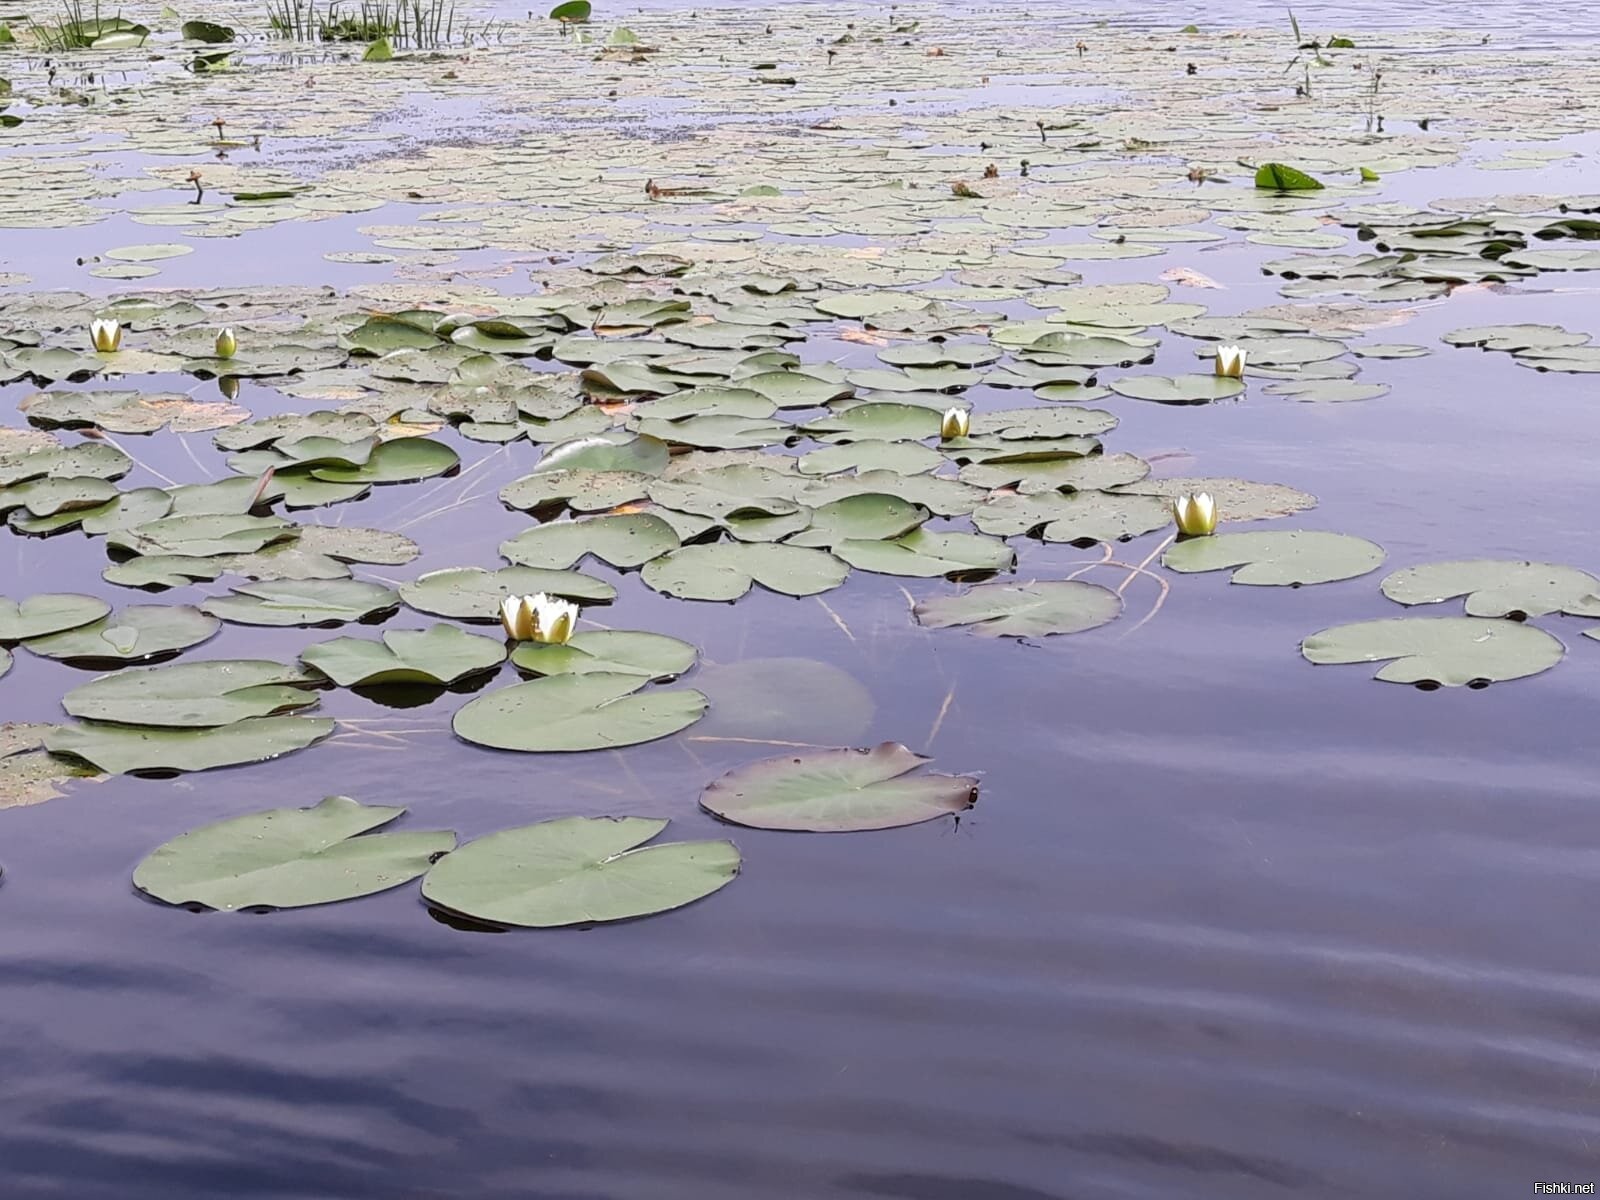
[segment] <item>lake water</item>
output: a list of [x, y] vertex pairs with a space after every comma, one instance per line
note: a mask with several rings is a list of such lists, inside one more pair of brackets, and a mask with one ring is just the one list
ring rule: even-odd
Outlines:
[[[1482, 690], [1380, 686], [1365, 667], [1312, 667], [1295, 652], [1301, 637], [1332, 624], [1397, 614], [1368, 578], [1298, 590], [1231, 587], [1224, 574], [1177, 577], [1157, 616], [1151, 579], [1128, 577], [1125, 618], [1090, 633], [1021, 645], [917, 628], [894, 579], [858, 572], [823, 604], [759, 593], [729, 607], [669, 601], [602, 566], [622, 594], [600, 621], [678, 635], [700, 646], [708, 693], [717, 669], [756, 658], [813, 658], [850, 677], [872, 705], [844, 691], [777, 715], [716, 711], [687, 735], [619, 752], [554, 757], [488, 753], [450, 735], [460, 695], [395, 709], [340, 689], [323, 694], [322, 712], [353, 722], [330, 745], [276, 762], [160, 780], [113, 777], [46, 804], [0, 812], [1, 1200], [754, 1200], [1120, 1200], [1519, 1196], [1541, 1181], [1600, 1177], [1600, 840], [1590, 706], [1600, 687], [1600, 652], [1573, 617], [1547, 621], [1569, 648], [1556, 671]], [[897, 739], [983, 781], [979, 804], [959, 821], [836, 837], [735, 830], [746, 874], [716, 898], [655, 919], [553, 933], [469, 931], [430, 916], [412, 887], [344, 905], [268, 914], [188, 914], [137, 898], [128, 876], [149, 849], [204, 821], [338, 793], [411, 808], [416, 825], [471, 836], [569, 812], [669, 815], [676, 837], [722, 836], [695, 804], [705, 781], [768, 750], [737, 738], [862, 745]], [[1361, 379], [1394, 389], [1374, 403], [1303, 405], [1265, 396], [1189, 409], [1107, 400], [1121, 420], [1113, 447], [1151, 457], [1160, 472], [1283, 480], [1321, 498], [1294, 526], [1373, 536], [1396, 566], [1435, 559], [1507, 556], [1594, 567], [1595, 384], [1438, 341], [1459, 326], [1544, 321], [1600, 332], [1592, 277], [1569, 273], [1515, 292], [1465, 288], [1376, 337], [1430, 346], [1428, 358], [1363, 362]], [[461, 564], [499, 565], [496, 547], [528, 521], [492, 502], [494, 490], [529, 470], [533, 449], [462, 443], [460, 477], [374, 493], [346, 518], [413, 536], [425, 553], [395, 577]], [[170, 265], [163, 286], [321, 281], [322, 252], [383, 212], [254, 233]], [[1600, 191], [1593, 138], [1571, 141], [1582, 157], [1508, 177], [1467, 165], [1410, 174], [1382, 198]], [[101, 582], [97, 544], [0, 536], [0, 591], [129, 595]], [[1553, 46], [1599, 33], [1586, 7], [1482, 2], [1444, 15], [1512, 42]], [[1240, 244], [1193, 260], [1228, 290], [1180, 295], [1232, 313], [1279, 298], [1258, 263], [1292, 251]], [[4, 719], [49, 722], [84, 671], [22, 653], [0, 689]], [[81, 231], [3, 231], [0, 256], [44, 287], [86, 284], [68, 265]], [[141, 460], [128, 485], [224, 471], [204, 435], [122, 440]], [[1302, 25], [1353, 31], [1430, 21], [1443, 11], [1352, 2], [1297, 10]], [[1135, 14], [1103, 7], [1111, 22], [1281, 24], [1276, 5], [1169, 5]], [[306, 632], [235, 628], [186, 657], [295, 657]], [[1019, 574], [1058, 575], [1097, 554], [1030, 542]], [[812, 342], [805, 355], [874, 366], [871, 347]], [[1138, 260], [1092, 265], [1094, 282], [1154, 278]], [[1194, 343], [1168, 337], [1152, 371], [1186, 370]], [[150, 239], [121, 216], [95, 231], [97, 245]], [[296, 407], [248, 382], [239, 401], [261, 413]], [[386, 268], [339, 267], [341, 285], [387, 278]], [[977, 387], [977, 408], [1013, 405], [1016, 394]], [[1157, 538], [1117, 549], [1137, 564]], [[0, 387], [7, 412], [32, 386]], [[385, 629], [431, 623], [405, 609]]]

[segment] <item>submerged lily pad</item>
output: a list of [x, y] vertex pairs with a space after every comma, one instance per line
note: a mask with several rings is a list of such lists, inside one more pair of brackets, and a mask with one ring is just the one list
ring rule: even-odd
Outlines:
[[367, 896], [398, 887], [425, 873], [436, 857], [454, 848], [456, 835], [446, 832], [405, 832], [362, 835], [392, 822], [406, 811], [403, 807], [365, 806], [345, 796], [330, 796], [310, 809], [280, 808], [225, 819], [188, 832], [154, 850], [136, 868], [132, 882], [143, 892], [173, 905], [199, 904], [219, 911], [258, 907], [295, 908]]
[[214, 728], [170, 729], [95, 722], [56, 726], [45, 736], [45, 748], [54, 753], [72, 755], [112, 774], [140, 771], [196, 771], [267, 760], [310, 746], [332, 732], [336, 723], [329, 719], [294, 716], [257, 717]]
[[1537, 674], [1557, 664], [1566, 653], [1561, 642], [1541, 629], [1514, 621], [1468, 617], [1401, 617], [1360, 622], [1326, 629], [1303, 640], [1301, 654], [1313, 664], [1339, 664], [1391, 660], [1374, 677], [1387, 682], [1459, 686], [1511, 680]]
[[708, 705], [705, 695], [690, 688], [641, 690], [648, 680], [632, 673], [597, 672], [549, 676], [491, 691], [469, 702], [455, 714], [452, 725], [457, 735], [470, 742], [499, 749], [523, 751], [576, 751], [622, 747], [651, 741], [674, 734], [698, 721]]
[[192, 728], [216, 727], [252, 717], [272, 716], [315, 705], [318, 696], [307, 688], [315, 678], [296, 668], [265, 660], [215, 660], [172, 664], [119, 671], [74, 688], [63, 697], [62, 705], [69, 714], [81, 718], [131, 725]]
[[609, 672], [658, 682], [676, 678], [693, 666], [698, 653], [696, 647], [679, 639], [652, 632], [616, 630], [593, 630], [576, 634], [565, 643], [522, 642], [512, 651], [511, 662], [520, 670], [544, 676]]
[[1600, 579], [1582, 570], [1557, 564], [1484, 559], [1424, 564], [1396, 571], [1382, 581], [1381, 590], [1392, 600], [1405, 605], [1431, 604], [1465, 596], [1465, 612], [1470, 616], [1527, 618], [1555, 613], [1586, 617], [1600, 617]]
[[846, 832], [901, 827], [968, 810], [977, 801], [978, 779], [932, 773], [910, 774], [929, 760], [898, 743], [886, 742], [870, 750], [842, 749], [804, 751], [755, 762], [729, 772], [705, 788], [700, 806], [726, 821], [757, 828], [815, 832]]
[[933, 629], [964, 625], [985, 636], [1033, 637], [1081, 632], [1113, 621], [1122, 611], [1122, 598], [1115, 592], [1099, 585], [1075, 580], [985, 584], [955, 595], [929, 598], [916, 604], [913, 615], [919, 624]]
[[215, 597], [202, 603], [202, 611], [235, 623], [271, 626], [313, 625], [328, 622], [356, 621], [399, 606], [399, 593], [382, 585], [348, 579], [267, 581], [237, 585], [230, 596]]
[[740, 869], [740, 854], [731, 842], [723, 840], [645, 845], [669, 824], [665, 819], [564, 817], [477, 838], [438, 862], [426, 876], [421, 891], [430, 904], [484, 922], [509, 926], [547, 928], [630, 919], [677, 909], [715, 892], [734, 880]]
[[191, 606], [136, 605], [124, 608], [89, 624], [60, 632], [29, 639], [23, 644], [33, 653], [56, 659], [145, 661], [180, 651], [208, 640], [221, 626], [217, 619]]
[[1230, 581], [1237, 584], [1298, 586], [1343, 580], [1365, 575], [1381, 566], [1385, 556], [1382, 546], [1350, 535], [1318, 531], [1226, 533], [1180, 541], [1165, 552], [1162, 562], [1169, 569], [1185, 573], [1214, 571], [1237, 567]]
[[384, 634], [381, 641], [343, 636], [313, 645], [301, 652], [301, 660], [342, 687], [370, 687], [399, 684], [447, 686], [463, 678], [498, 667], [507, 657], [503, 641], [466, 632], [454, 626], [441, 624], [422, 631], [391, 631]]
[[0, 596], [0, 642], [13, 642], [78, 628], [99, 620], [111, 612], [111, 606], [97, 597], [67, 593], [44, 593], [25, 598], [19, 602]]

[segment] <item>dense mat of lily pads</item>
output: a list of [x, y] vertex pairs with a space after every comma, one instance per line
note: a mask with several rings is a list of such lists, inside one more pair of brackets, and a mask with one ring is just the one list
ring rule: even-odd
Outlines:
[[[1467, 47], [1429, 39], [1431, 71], [1375, 66], [1345, 37], [1286, 47], [1308, 61], [1299, 95], [1284, 95], [1283, 56], [1221, 33], [1098, 31], [1075, 48], [1073, 86], [1116, 88], [1063, 110], [982, 103], [988, 67], [1058, 76], [1070, 39], [1021, 40], [956, 12], [884, 14], [854, 24], [822, 9], [641, 17], [638, 31], [578, 20], [513, 22], [483, 45], [384, 50], [323, 60], [314, 90], [246, 20], [101, 29], [51, 66], [0, 50], [14, 181], [0, 185], [0, 227], [91, 225], [117, 209], [172, 239], [104, 248], [84, 265], [98, 279], [143, 280], [194, 251], [190, 238], [271, 237], [276, 226], [386, 208], [407, 220], [369, 226], [328, 264], [395, 264], [396, 281], [352, 287], [167, 288], [103, 296], [0, 279], [0, 383], [22, 387], [17, 420], [0, 430], [0, 513], [15, 536], [99, 539], [120, 606], [79, 594], [16, 594], [0, 602], [0, 676], [18, 650], [107, 671], [65, 694], [60, 724], [5, 727], [0, 742], [0, 806], [50, 799], [74, 775], [205, 770], [307, 750], [336, 727], [314, 713], [322, 689], [478, 688], [454, 710], [452, 729], [485, 752], [580, 753], [672, 737], [705, 716], [694, 645], [656, 631], [594, 627], [583, 611], [618, 597], [593, 563], [678, 602], [735, 602], [755, 589], [808, 598], [845, 586], [857, 571], [905, 580], [911, 620], [941, 635], [1045, 639], [1117, 622], [1122, 591], [1029, 564], [1042, 543], [1113, 547], [1143, 537], [1168, 577], [1228, 570], [1235, 584], [1296, 587], [1364, 580], [1386, 563], [1375, 533], [1272, 527], [1316, 506], [1292, 481], [1155, 476], [1136, 446], [1113, 446], [1119, 405], [1278, 402], [1377, 402], [1388, 387], [1358, 379], [1364, 361], [1422, 356], [1434, 347], [1374, 339], [1398, 306], [1555, 272], [1600, 269], [1600, 196], [1442, 198], [1424, 209], [1381, 199], [1384, 175], [1458, 161], [1469, 138], [1504, 135], [1514, 66], [1472, 60], [1478, 100], [1454, 99], [1448, 135], [1427, 128]], [[248, 814], [182, 835], [140, 865], [137, 886], [176, 905], [291, 907], [367, 895], [415, 880], [438, 909], [498, 925], [550, 926], [647, 915], [709, 895], [735, 878], [741, 857], [729, 841], [656, 842], [663, 820], [567, 817], [456, 844], [453, 833], [379, 832], [402, 812], [333, 796], [315, 807]], [[1600, 579], [1559, 564], [1480, 561], [1405, 565], [1377, 586], [1400, 606], [1466, 601], [1459, 616], [1396, 615], [1307, 633], [1299, 652], [1311, 663], [1380, 663], [1379, 680], [1477, 687], [1550, 669], [1566, 648], [1529, 617], [1600, 617]], [[735, 825], [818, 832], [891, 828], [963, 811], [976, 800], [976, 778], [927, 772], [908, 748], [890, 743], [765, 759], [706, 783], [704, 811]], [[402, 531], [314, 522], [318, 511], [459, 473], [498, 447], [527, 467], [497, 498], [529, 519], [492, 562], [464, 562], [389, 582], [418, 552]], [[530, 72], [549, 85], [559, 129], [516, 118], [507, 137], [399, 152], [357, 128], [367, 161], [339, 167], [308, 153], [361, 96], [377, 112], [409, 89], [487, 99]], [[1504, 353], [1535, 371], [1600, 371], [1588, 333], [1522, 323], [1453, 329], [1447, 348]], [[1233, 238], [1293, 252], [1264, 263], [1284, 302], [1214, 314], [1192, 250]], [[132, 488], [133, 437], [209, 433], [229, 474]], [[311, 628], [295, 662], [180, 657], [231, 625]], [[90, 109], [127, 149], [177, 162], [101, 177], [53, 150], [90, 132]], [[148, 74], [115, 107], [70, 101], [61, 71], [124, 55]], [[613, 113], [627, 99], [673, 99], [698, 122], [694, 139], [624, 139]], [[1592, 129], [1596, 110], [1518, 91], [1518, 123], [1555, 136]], [[965, 87], [973, 106], [901, 116], [880, 101], [885, 77], [899, 90]], [[1086, 280], [1105, 262], [1172, 260], [1136, 283]], [[1194, 369], [1170, 375], [1151, 368], [1163, 342], [1192, 351]], [[403, 607], [438, 620], [422, 631], [376, 629]], [[531, 263], [532, 294], [487, 282]], [[481, 250], [539, 257], [446, 269]], [[840, 365], [843, 347], [873, 349], [876, 365]], [[161, 592], [198, 585], [198, 603], [164, 603]], [[147, 199], [182, 182], [195, 202]], [[741, 36], [708, 55], [707, 29]], [[180, 49], [191, 71], [149, 51]], [[1526, 164], [1561, 152], [1523, 147]]]

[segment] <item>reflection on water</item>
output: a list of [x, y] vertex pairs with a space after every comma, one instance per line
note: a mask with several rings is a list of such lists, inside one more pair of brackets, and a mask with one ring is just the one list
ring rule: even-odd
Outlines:
[[[739, 1200], [770, 1196], [952, 1200], [1517, 1194], [1533, 1179], [1590, 1179], [1600, 1156], [1600, 956], [1592, 933], [1599, 859], [1590, 727], [1600, 653], [1570, 617], [1549, 621], [1570, 650], [1558, 670], [1481, 692], [1378, 686], [1362, 668], [1310, 668], [1294, 649], [1311, 630], [1392, 612], [1369, 579], [1301, 590], [1233, 588], [1218, 574], [1181, 579], [1154, 620], [1129, 632], [1158, 599], [1148, 579], [1128, 582], [1129, 620], [1032, 647], [917, 629], [894, 582], [859, 573], [826, 604], [757, 594], [733, 607], [676, 603], [598, 567], [622, 587], [599, 621], [686, 637], [703, 649], [698, 682], [749, 659], [808, 656], [852, 676], [871, 703], [809, 705], [764, 734], [748, 712], [624, 754], [524, 757], [464, 747], [448, 733], [458, 693], [394, 707], [346, 690], [325, 693], [322, 711], [350, 722], [337, 743], [276, 763], [155, 782], [113, 778], [51, 803], [0, 814], [0, 1036], [8, 1082], [0, 1110], [0, 1197], [141, 1200], [396, 1198]], [[414, 889], [292, 914], [191, 915], [138, 901], [127, 879], [149, 848], [203, 821], [334, 793], [410, 807], [416, 827], [454, 828], [463, 838], [564, 813], [668, 815], [677, 838], [713, 834], [694, 802], [706, 780], [767, 750], [735, 738], [838, 739], [896, 739], [985, 778], [979, 805], [959, 822], [832, 838], [736, 830], [746, 874], [716, 899], [661, 918], [590, 931], [482, 936], [429, 918]], [[1583, 283], [1508, 295], [1465, 289], [1372, 338], [1431, 346], [1427, 359], [1362, 362], [1362, 379], [1392, 384], [1382, 401], [1317, 407], [1251, 392], [1243, 402], [1177, 410], [1116, 400], [1116, 448], [1161, 458], [1163, 471], [1283, 479], [1323, 498], [1300, 524], [1377, 537], [1398, 566], [1429, 558], [1516, 556], [1593, 566], [1594, 387], [1581, 376], [1534, 375], [1505, 356], [1444, 348], [1438, 335], [1463, 324], [1593, 320]], [[403, 529], [425, 552], [399, 575], [497, 559], [496, 546], [527, 521], [494, 505], [436, 511], [524, 474], [536, 451], [459, 443], [464, 473], [309, 517]], [[11, 593], [64, 588], [129, 600], [99, 580], [102, 546], [74, 536], [0, 539], [0, 579]], [[348, 236], [334, 223], [271, 231], [273, 257], [240, 255], [241, 281], [317, 277], [320, 252]], [[49, 720], [80, 672], [20, 654], [3, 690], [6, 719]], [[1233, 245], [1195, 260], [1229, 287], [1201, 298], [1226, 314], [1276, 298], [1255, 265], [1284, 251]], [[207, 435], [121, 440], [144, 464], [129, 486], [223, 469]], [[304, 632], [233, 627], [185, 658], [295, 656]], [[1426, 173], [1416, 197], [1512, 190], [1466, 168]], [[1049, 575], [1086, 556], [1071, 547], [1026, 545], [1019, 573]], [[1515, 190], [1578, 190], [1582, 170], [1563, 164], [1517, 178]], [[1317, 23], [1404, 21], [1402, 9], [1328, 5]], [[1557, 4], [1515, 10], [1548, 34], [1571, 32]], [[1193, 346], [1168, 337], [1152, 372], [1183, 369]], [[261, 413], [294, 406], [247, 383], [241, 401]], [[806, 351], [868, 366], [871, 349], [839, 344]], [[1507, 6], [1478, 4], [1458, 20], [1507, 23]], [[1111, 264], [1096, 278], [1145, 278], [1148, 264]], [[203, 281], [180, 259], [162, 282]], [[980, 409], [1017, 400], [979, 387]], [[405, 611], [387, 629], [429, 624]]]

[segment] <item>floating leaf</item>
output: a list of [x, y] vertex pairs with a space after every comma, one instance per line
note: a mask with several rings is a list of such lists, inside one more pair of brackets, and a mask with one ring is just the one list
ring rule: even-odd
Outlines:
[[364, 464], [357, 466], [313, 466], [310, 473], [315, 479], [331, 483], [354, 484], [388, 484], [418, 481], [446, 473], [459, 466], [459, 457], [453, 449], [441, 443], [418, 437], [407, 437], [379, 443]]
[[235, 586], [232, 596], [215, 597], [202, 603], [202, 611], [229, 621], [251, 625], [284, 626], [356, 621], [398, 606], [399, 594], [380, 584], [346, 579], [266, 581]]
[[734, 542], [719, 543], [685, 546], [646, 564], [640, 576], [648, 586], [667, 595], [696, 600], [729, 601], [738, 599], [757, 583], [772, 591], [792, 596], [810, 596], [842, 585], [850, 567], [822, 550], [777, 544], [753, 544]]
[[1164, 497], [1170, 500], [1182, 495], [1204, 492], [1213, 496], [1221, 522], [1243, 522], [1287, 516], [1314, 507], [1317, 501], [1315, 496], [1288, 486], [1224, 477], [1169, 477], [1160, 479], [1148, 479], [1118, 488], [1117, 493]]
[[1154, 497], [1081, 490], [1067, 494], [1001, 495], [976, 509], [972, 521], [981, 532], [1003, 537], [1038, 531], [1047, 542], [1080, 542], [1125, 540], [1169, 525], [1172, 520], [1170, 503]]
[[590, 555], [619, 568], [638, 567], [679, 546], [679, 536], [666, 521], [652, 513], [627, 513], [556, 522], [535, 526], [501, 544], [500, 553], [515, 564], [552, 569], [568, 568]]
[[1466, 617], [1403, 617], [1360, 622], [1326, 629], [1303, 640], [1301, 654], [1313, 664], [1337, 664], [1394, 660], [1381, 668], [1374, 677], [1389, 682], [1448, 686], [1477, 685], [1520, 678], [1540, 673], [1559, 663], [1565, 652], [1561, 642], [1539, 628], [1513, 621]]
[[0, 642], [13, 642], [78, 628], [99, 620], [111, 612], [111, 606], [98, 598], [84, 595], [64, 593], [46, 593], [25, 598], [20, 603], [0, 596]]
[[1237, 568], [1230, 580], [1235, 584], [1300, 586], [1354, 578], [1369, 573], [1382, 565], [1385, 555], [1382, 547], [1364, 539], [1344, 534], [1316, 531], [1226, 533], [1182, 541], [1169, 548], [1161, 561], [1168, 569], [1188, 573]]
[[915, 577], [932, 577], [1007, 570], [1015, 564], [1015, 552], [1002, 541], [976, 534], [958, 531], [950, 532], [919, 529], [893, 540], [868, 540], [854, 539], [839, 541], [831, 547], [833, 553], [854, 568], [892, 575]]
[[405, 812], [405, 808], [362, 805], [347, 796], [329, 796], [314, 807], [273, 809], [221, 820], [186, 833], [154, 850], [136, 868], [132, 882], [143, 892], [173, 905], [200, 904], [218, 911], [260, 907], [295, 908], [367, 896], [398, 887], [424, 874], [435, 859], [455, 847], [455, 835], [447, 832], [408, 832], [361, 835], [390, 823]]
[[1234, 397], [1244, 392], [1244, 383], [1240, 379], [1214, 375], [1192, 374], [1177, 376], [1157, 376], [1151, 375], [1125, 376], [1112, 381], [1110, 387], [1113, 392], [1125, 397], [1167, 404], [1200, 404]]
[[302, 661], [343, 687], [368, 687], [399, 684], [448, 686], [463, 678], [498, 667], [506, 658], [506, 647], [500, 640], [467, 633], [451, 625], [440, 624], [423, 631], [389, 631], [379, 641], [344, 636], [312, 645], [300, 653]]
[[1481, 559], [1424, 564], [1399, 570], [1384, 578], [1380, 589], [1392, 600], [1405, 605], [1431, 604], [1466, 596], [1465, 613], [1477, 617], [1511, 617], [1518, 620], [1555, 613], [1586, 617], [1600, 617], [1600, 579], [1582, 570], [1557, 564], [1503, 560]]
[[676, 678], [693, 666], [698, 652], [692, 644], [658, 633], [618, 630], [592, 630], [576, 634], [565, 643], [521, 642], [513, 652], [510, 660], [519, 670], [545, 676], [606, 672], [660, 682]]
[[252, 717], [272, 716], [317, 704], [316, 693], [306, 690], [315, 678], [299, 669], [264, 660], [212, 660], [122, 670], [67, 691], [61, 702], [67, 713], [80, 718], [134, 725], [189, 728], [215, 727]]
[[985, 636], [1032, 637], [1080, 632], [1101, 626], [1115, 619], [1123, 609], [1121, 597], [1110, 589], [1085, 582], [1069, 580], [985, 584], [953, 596], [935, 597], [919, 602], [913, 612], [918, 623], [931, 628], [970, 626]]
[[1298, 190], [1320, 190], [1325, 186], [1313, 177], [1296, 168], [1279, 163], [1265, 163], [1256, 172], [1254, 181], [1257, 188], [1285, 191]]
[[329, 719], [294, 716], [276, 716], [247, 719], [212, 729], [167, 729], [93, 722], [53, 727], [45, 738], [45, 746], [50, 752], [75, 756], [109, 773], [125, 773], [139, 771], [196, 771], [271, 759], [310, 746], [332, 732], [336, 723]]
[[174, 653], [206, 641], [216, 633], [221, 624], [214, 618], [189, 605], [136, 605], [124, 608], [86, 625], [28, 640], [23, 644], [35, 654], [60, 659], [145, 661]]
[[489, 621], [499, 619], [501, 602], [508, 596], [544, 593], [555, 597], [587, 603], [608, 603], [616, 597], [616, 590], [611, 584], [577, 572], [513, 566], [492, 571], [474, 567], [449, 568], [426, 573], [414, 581], [400, 584], [399, 594], [407, 605], [421, 612], [458, 619]]
[[600, 672], [548, 676], [489, 692], [464, 705], [455, 715], [451, 727], [466, 741], [495, 748], [522, 751], [580, 751], [634, 745], [672, 735], [699, 720], [708, 705], [705, 695], [692, 689], [639, 690], [648, 681], [636, 674]]
[[544, 928], [631, 919], [682, 907], [724, 888], [739, 872], [740, 856], [731, 842], [724, 840], [643, 845], [666, 828], [668, 821], [634, 817], [614, 818], [565, 817], [492, 834], [470, 842], [438, 862], [423, 880], [422, 894], [433, 905], [477, 920], [499, 925]]
[[965, 811], [977, 801], [978, 780], [974, 777], [937, 774], [909, 774], [929, 760], [896, 743], [886, 742], [871, 750], [840, 749], [804, 751], [755, 762], [729, 772], [705, 788], [700, 806], [726, 821], [757, 828], [815, 832], [846, 832], [901, 827]]

